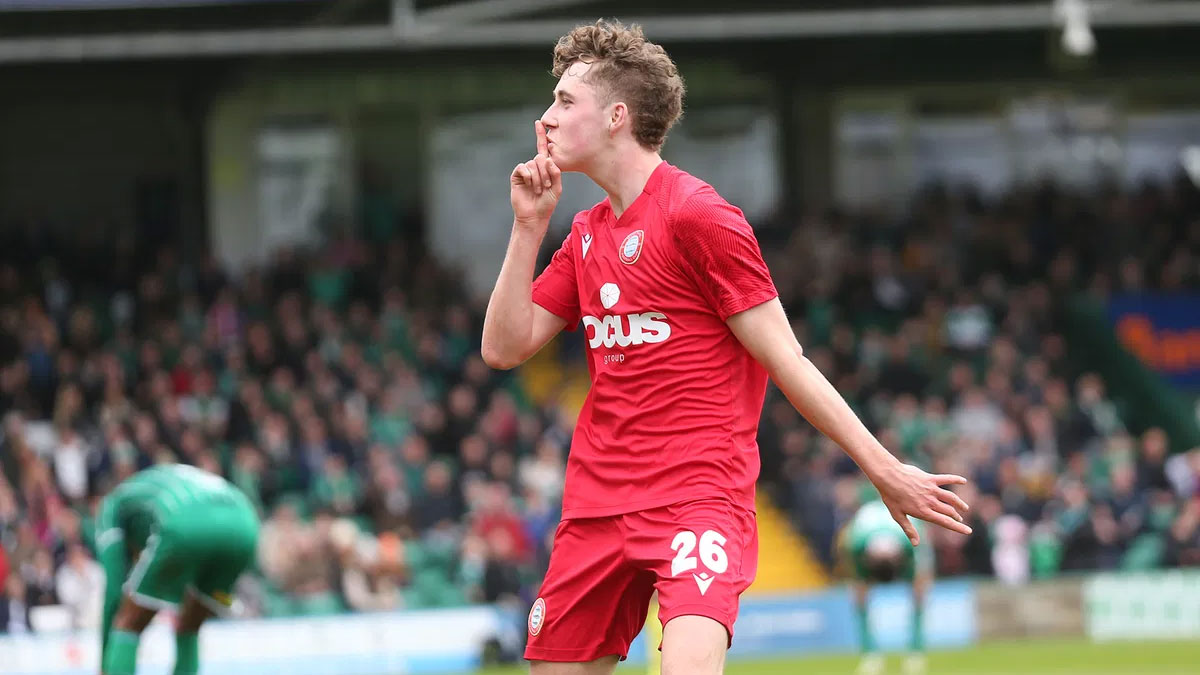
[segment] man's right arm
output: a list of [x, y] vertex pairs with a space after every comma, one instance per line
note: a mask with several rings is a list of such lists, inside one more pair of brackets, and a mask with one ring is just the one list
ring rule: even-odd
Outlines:
[[524, 228], [515, 222], [506, 255], [486, 312], [481, 348], [482, 357], [490, 367], [503, 370], [514, 368], [527, 360], [547, 343], [567, 325], [566, 320], [533, 302], [533, 274], [537, 256], [545, 228]]

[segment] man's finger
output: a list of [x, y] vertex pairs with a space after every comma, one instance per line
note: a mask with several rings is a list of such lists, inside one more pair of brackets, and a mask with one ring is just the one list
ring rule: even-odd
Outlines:
[[535, 120], [536, 147], [538, 155], [548, 156], [549, 154], [547, 137], [544, 125], [540, 120]]
[[551, 179], [551, 189], [557, 194], [561, 194], [562, 190], [562, 182], [561, 177], [562, 173], [553, 160], [548, 160], [548, 168]]
[[543, 178], [541, 174], [539, 166], [536, 160], [529, 160], [525, 165], [529, 172], [530, 180], [530, 185], [533, 187], [535, 194], [540, 194], [543, 189]]
[[542, 187], [547, 189], [551, 187], [552, 181], [549, 168], [549, 160], [544, 154], [540, 154], [535, 157], [534, 162], [538, 169], [540, 178], [542, 182]]
[[918, 546], [920, 539], [919, 534], [914, 526], [905, 513], [889, 506], [889, 511], [893, 518], [901, 527], [913, 546]]
[[926, 515], [919, 516], [921, 519], [944, 528], [961, 534], [968, 535], [972, 533], [972, 529], [964, 523], [959, 522], [948, 516], [943, 514], [934, 512]]
[[963, 522], [963, 518], [955, 508], [951, 505], [941, 501], [935, 501], [932, 507], [934, 511], [943, 514], [952, 518], [958, 522]]
[[950, 474], [941, 474], [933, 476], [933, 478], [938, 485], [945, 485], [964, 484], [968, 483], [967, 479], [961, 476]]
[[514, 168], [512, 175], [515, 184], [528, 184], [530, 176], [529, 171], [525, 164], [521, 163]]
[[938, 494], [941, 501], [948, 503], [955, 507], [960, 513], [964, 513], [970, 511], [970, 505], [957, 494], [949, 490], [941, 489]]

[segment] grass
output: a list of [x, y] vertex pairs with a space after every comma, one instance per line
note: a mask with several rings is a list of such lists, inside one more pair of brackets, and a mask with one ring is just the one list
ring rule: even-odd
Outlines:
[[[1130, 642], [1095, 644], [1082, 641], [1039, 641], [1031, 642], [993, 643], [963, 650], [930, 652], [928, 661], [927, 675], [1194, 675], [1200, 672], [1200, 642]], [[857, 656], [837, 656], [764, 661], [731, 661], [726, 668], [726, 675], [852, 675], [857, 664]], [[487, 675], [515, 675], [528, 672], [525, 667], [482, 670]], [[887, 674], [901, 673], [902, 655], [890, 655]], [[645, 673], [645, 669], [630, 666], [619, 669], [617, 674]]]

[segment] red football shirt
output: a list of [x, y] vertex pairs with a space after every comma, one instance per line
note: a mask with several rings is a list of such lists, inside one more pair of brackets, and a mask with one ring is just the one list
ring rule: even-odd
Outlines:
[[777, 293], [752, 230], [740, 210], [726, 202], [706, 183], [664, 162], [652, 174], [643, 191], [618, 219], [607, 199], [575, 217], [570, 233], [533, 286], [533, 301], [566, 320], [571, 331], [582, 321], [586, 334], [591, 388], [577, 423], [567, 463], [563, 518], [597, 517], [641, 510], [697, 498], [724, 497], [753, 510], [755, 484], [760, 467], [756, 436], [768, 374], [741, 345], [724, 321], [731, 316], [776, 297]]

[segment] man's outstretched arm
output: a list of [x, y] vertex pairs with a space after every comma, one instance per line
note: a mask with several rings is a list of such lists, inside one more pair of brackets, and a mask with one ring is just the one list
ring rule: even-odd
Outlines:
[[965, 483], [966, 479], [955, 475], [934, 475], [900, 461], [878, 442], [824, 375], [804, 356], [778, 299], [774, 299], [729, 317], [727, 323], [740, 342], [763, 367], [792, 404], [812, 425], [839, 445], [854, 460], [876, 487], [892, 515], [915, 546], [919, 541], [919, 534], [905, 516], [909, 515], [963, 534], [969, 534], [972, 529], [962, 522], [962, 515], [969, 507], [961, 498], [942, 486]]

